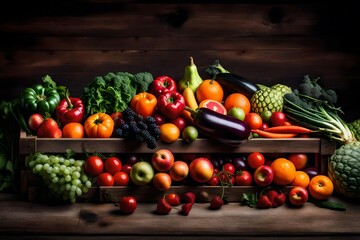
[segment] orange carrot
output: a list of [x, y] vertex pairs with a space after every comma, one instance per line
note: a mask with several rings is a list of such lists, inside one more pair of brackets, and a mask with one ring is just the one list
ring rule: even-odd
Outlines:
[[298, 133], [296, 134], [303, 133], [311, 133], [314, 131], [312, 130], [301, 126], [295, 125], [286, 125], [282, 126], [277, 126], [271, 127], [264, 129], [264, 131], [274, 133]]
[[296, 134], [298, 133], [276, 133], [268, 132], [263, 130], [257, 129], [253, 129], [252, 132], [257, 134], [261, 137], [266, 138], [292, 138], [298, 135]]

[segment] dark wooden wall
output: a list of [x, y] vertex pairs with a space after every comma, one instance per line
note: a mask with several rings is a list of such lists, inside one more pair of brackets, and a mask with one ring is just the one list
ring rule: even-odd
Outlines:
[[252, 81], [267, 85], [282, 83], [295, 87], [306, 73], [313, 77], [320, 77], [321, 84], [325, 87], [335, 89], [339, 96], [339, 104], [346, 113], [345, 119], [349, 121], [360, 118], [358, 103], [359, 90], [355, 87], [360, 79], [360, 63], [359, 40], [360, 4], [356, 1], [337, 1], [333, 2], [311, 1], [281, 1], [225, 3], [220, 1], [200, 1], [196, 3], [184, 1], [149, 3], [139, 1], [92, 0], [80, 1], [43, 1], [9, 1], [0, 2], [0, 76], [1, 86], [0, 95], [7, 100], [17, 96], [22, 88], [41, 81], [42, 76], [48, 74], [59, 84], [68, 86], [73, 95], [80, 96], [84, 86], [96, 76], [112, 71], [125, 71], [133, 73], [147, 71], [155, 75], [169, 75], [177, 80], [181, 78], [189, 56], [193, 56], [201, 75], [205, 77], [204, 69], [216, 59], [220, 60], [223, 66], [232, 72], [242, 75]]

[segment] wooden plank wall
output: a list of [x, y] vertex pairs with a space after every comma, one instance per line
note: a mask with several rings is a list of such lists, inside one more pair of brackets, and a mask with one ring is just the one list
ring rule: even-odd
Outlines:
[[353, 86], [358, 85], [360, 76], [359, 39], [356, 35], [360, 21], [360, 8], [357, 1], [323, 3], [319, 1], [280, 1], [224, 3], [224, 1], [203, 1], [197, 2], [171, 1], [148, 4], [144, 1], [102, 1], [98, 0], [72, 1], [50, 1], [44, 2], [15, 0], [10, 2], [0, 2], [0, 79], [1, 85], [0, 96], [6, 100], [17, 96], [22, 88], [41, 81], [42, 76], [49, 74], [58, 84], [68, 86], [74, 96], [80, 96], [84, 86], [98, 76], [109, 72], [126, 71], [132, 73], [146, 71], [151, 72], [154, 76], [168, 75], [179, 81], [189, 56], [193, 56], [200, 73], [205, 78], [204, 69], [216, 59], [220, 60], [223, 66], [232, 72], [242, 75], [252, 81], [267, 85], [281, 83], [296, 87], [306, 73], [313, 77], [320, 77], [321, 84], [325, 87], [335, 89], [339, 96], [339, 104], [346, 113], [345, 119], [349, 121], [360, 118], [358, 107], [358, 90]]

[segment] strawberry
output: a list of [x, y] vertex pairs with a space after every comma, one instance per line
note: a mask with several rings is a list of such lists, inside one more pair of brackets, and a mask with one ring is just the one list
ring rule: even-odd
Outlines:
[[279, 193], [278, 196], [275, 197], [272, 203], [273, 205], [273, 207], [277, 207], [283, 205], [286, 201], [286, 195], [283, 193]]
[[181, 213], [186, 216], [189, 215], [190, 210], [192, 209], [193, 203], [186, 203], [184, 204], [183, 204], [181, 209]]
[[163, 215], [170, 214], [168, 213], [172, 210], [172, 206], [167, 202], [165, 198], [162, 198], [158, 201], [157, 206], [156, 213]]
[[181, 200], [182, 198], [183, 203], [194, 203], [195, 201], [195, 197], [196, 199], [195, 193], [191, 192], [186, 192], [181, 195]]
[[214, 195], [216, 196], [213, 196], [210, 202], [210, 207], [208, 208], [212, 209], [217, 210], [215, 209], [220, 209], [224, 203], [223, 199], [218, 195]]
[[257, 208], [264, 209], [271, 208], [272, 206], [272, 204], [267, 195], [262, 195], [258, 198], [257, 205], [256, 204]]
[[265, 195], [266, 195], [272, 204], [272, 207], [277, 207], [275, 206], [274, 205], [274, 200], [278, 195], [279, 193], [275, 190], [272, 189], [272, 190], [267, 191]]

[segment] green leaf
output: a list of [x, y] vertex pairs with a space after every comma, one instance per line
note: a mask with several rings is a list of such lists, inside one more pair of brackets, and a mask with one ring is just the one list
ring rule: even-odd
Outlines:
[[13, 174], [13, 169], [14, 171], [13, 165], [11, 161], [7, 161], [6, 166], [6, 170], [7, 170]]
[[345, 211], [347, 206], [342, 203], [330, 200], [326, 200], [324, 201], [314, 201], [314, 204], [319, 207], [324, 208], [335, 210], [341, 211]]
[[6, 155], [5, 153], [1, 152], [0, 155], [0, 170], [3, 170], [5, 168], [7, 160]]

